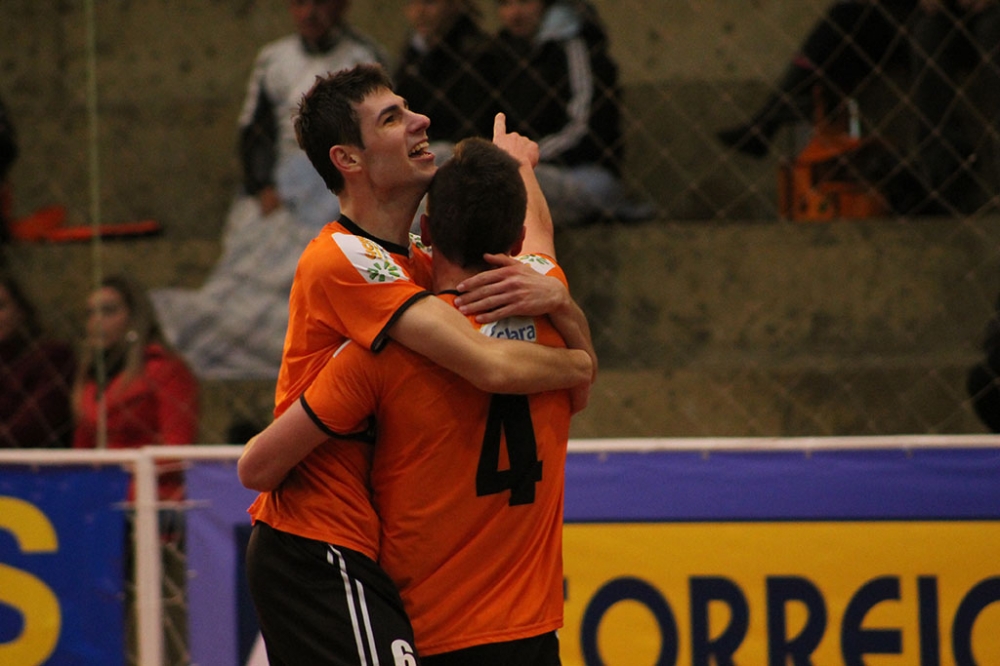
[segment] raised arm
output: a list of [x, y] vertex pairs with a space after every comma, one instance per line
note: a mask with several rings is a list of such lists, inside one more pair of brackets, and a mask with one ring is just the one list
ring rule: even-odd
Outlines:
[[527, 207], [525, 221], [525, 236], [522, 248], [522, 253], [539, 253], [555, 258], [554, 235], [554, 226], [549, 208], [534, 171], [539, 159], [539, 148], [536, 142], [516, 132], [510, 133], [506, 131], [505, 116], [502, 112], [495, 115], [493, 134], [493, 143], [502, 148], [516, 159], [520, 165], [520, 172], [527, 191]]
[[582, 350], [553, 348], [540, 345], [492, 339], [477, 332], [459, 312], [438, 298], [425, 298], [409, 307], [388, 332], [394, 340], [464, 378], [481, 390], [493, 393], [510, 393], [523, 394], [570, 388], [589, 381], [592, 375], [592, 362], [589, 354]]

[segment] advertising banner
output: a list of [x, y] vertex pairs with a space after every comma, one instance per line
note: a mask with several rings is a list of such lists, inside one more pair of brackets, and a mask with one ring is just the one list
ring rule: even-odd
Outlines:
[[901, 664], [927, 666], [1000, 664], [1000, 583], [1000, 454], [995, 450], [848, 451], [771, 453], [606, 453], [569, 456], [565, 531], [566, 625], [560, 636], [565, 666], [630, 666], [688, 664]]
[[121, 505], [127, 491], [129, 475], [118, 467], [93, 468], [5, 466], [0, 467], [0, 664], [68, 666], [98, 664], [113, 666], [124, 664], [124, 588], [125, 520]]
[[244, 489], [237, 478], [235, 461], [219, 462], [195, 462], [186, 472], [187, 492], [192, 504], [187, 516], [187, 549], [190, 578], [188, 584], [190, 648], [192, 666], [243, 666], [255, 662], [253, 649], [258, 635], [255, 617], [244, 574], [244, 555], [250, 531], [250, 518], [246, 511], [258, 493]]

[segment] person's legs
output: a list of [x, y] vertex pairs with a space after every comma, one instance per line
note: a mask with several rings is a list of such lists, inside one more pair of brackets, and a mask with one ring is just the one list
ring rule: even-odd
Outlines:
[[783, 125], [803, 120], [811, 122], [813, 114], [813, 89], [817, 84], [821, 86], [828, 104], [853, 90], [870, 71], [872, 54], [863, 53], [860, 46], [861, 38], [868, 47], [874, 40], [868, 39], [868, 33], [882, 32], [887, 24], [878, 8], [862, 2], [835, 2], [815, 25], [785, 70], [774, 91], [751, 118], [749, 123], [721, 131], [716, 135], [721, 142], [751, 156], [762, 157], [770, 152], [770, 140]]
[[539, 163], [535, 171], [537, 179], [551, 211], [554, 225], [558, 228], [578, 226], [602, 219], [622, 219], [628, 221], [652, 217], [656, 213], [653, 205], [647, 202], [632, 201], [628, 198], [623, 183], [609, 169], [596, 165], [586, 165], [567, 167]]
[[373, 561], [354, 551], [288, 534], [257, 522], [251, 534], [246, 557], [248, 583], [271, 666], [306, 666], [312, 664], [328, 666], [356, 666], [373, 663], [372, 650], [380, 663], [418, 665], [412, 631], [401, 601], [391, 581]]

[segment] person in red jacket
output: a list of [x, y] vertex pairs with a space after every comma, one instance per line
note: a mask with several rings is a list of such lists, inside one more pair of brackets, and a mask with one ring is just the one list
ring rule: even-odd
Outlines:
[[[73, 444], [74, 448], [134, 448], [150, 445], [169, 445], [192, 444], [197, 440], [199, 413], [197, 380], [182, 359], [171, 350], [163, 340], [145, 291], [124, 276], [106, 277], [88, 299], [86, 329], [87, 334], [73, 391], [73, 406], [77, 421]], [[163, 471], [160, 477], [159, 495], [161, 500], [183, 500], [183, 481], [180, 471]], [[99, 428], [99, 410], [106, 410], [105, 429]]]
[[[150, 445], [178, 445], [197, 442], [199, 415], [198, 382], [183, 360], [164, 342], [146, 291], [125, 276], [112, 276], [104, 279], [88, 298], [85, 342], [73, 393], [73, 406], [77, 421], [73, 444], [75, 448], [135, 448]], [[180, 663], [188, 652], [183, 638], [186, 619], [184, 539], [185, 535], [183, 510], [168, 505], [160, 507], [159, 522], [164, 579], [166, 622], [180, 630], [181, 639], [169, 641], [166, 647], [168, 663]], [[184, 499], [184, 479], [177, 462], [159, 461], [159, 500], [176, 502]], [[128, 602], [126, 651], [132, 655], [137, 638], [131, 595]], [[124, 557], [126, 581], [133, 579], [131, 539], [129, 534]], [[134, 499], [134, 488], [130, 488], [129, 500]]]

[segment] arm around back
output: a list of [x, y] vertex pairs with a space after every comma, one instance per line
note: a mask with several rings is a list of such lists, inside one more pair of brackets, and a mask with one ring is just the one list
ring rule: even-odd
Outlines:
[[590, 380], [593, 368], [589, 354], [581, 350], [560, 349], [490, 338], [477, 332], [458, 311], [437, 298], [426, 298], [408, 308], [388, 332], [394, 340], [464, 378], [481, 390], [493, 393], [508, 393], [523, 394], [570, 388]]

